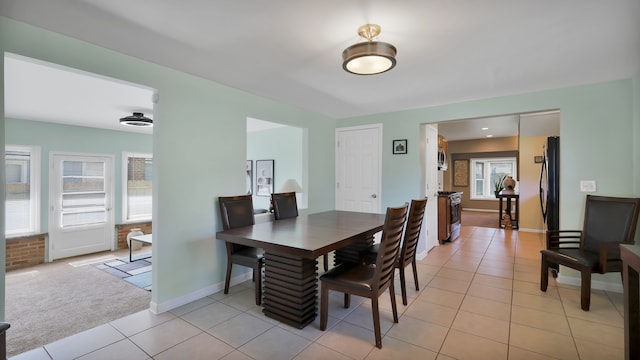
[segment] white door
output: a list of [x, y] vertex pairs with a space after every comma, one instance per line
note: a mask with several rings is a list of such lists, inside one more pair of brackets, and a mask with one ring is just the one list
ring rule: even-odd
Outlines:
[[342, 128], [336, 129], [336, 179], [336, 210], [380, 213], [381, 171], [381, 149], [382, 125], [370, 125], [369, 126]]
[[422, 251], [418, 250], [418, 252], [428, 251], [439, 244], [437, 239], [438, 213], [437, 199], [438, 191], [438, 172], [437, 168], [438, 134], [437, 129], [431, 125], [426, 125], [424, 134], [425, 138], [425, 154], [424, 158], [425, 170], [425, 177], [426, 183], [424, 188], [425, 190], [424, 196], [428, 198], [425, 219], [423, 223], [423, 230], [426, 230], [425, 238], [426, 240], [426, 247]]
[[52, 153], [50, 159], [51, 166], [50, 179], [49, 260], [81, 255], [106, 250], [111, 250], [114, 245], [114, 223], [112, 210], [113, 192], [113, 158], [109, 156], [79, 155]]

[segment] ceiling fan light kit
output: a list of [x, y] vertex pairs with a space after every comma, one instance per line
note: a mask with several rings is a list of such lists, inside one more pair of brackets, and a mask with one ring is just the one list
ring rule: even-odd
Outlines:
[[395, 67], [397, 50], [394, 46], [388, 43], [372, 40], [380, 34], [380, 26], [376, 24], [366, 24], [358, 27], [358, 35], [368, 41], [354, 44], [345, 49], [342, 54], [343, 58], [343, 69], [348, 72], [359, 75], [372, 75], [385, 72]]
[[147, 117], [145, 117], [143, 113], [138, 112], [134, 112], [133, 115], [121, 118], [120, 119], [120, 124], [127, 126], [148, 127], [153, 127], [153, 120]]

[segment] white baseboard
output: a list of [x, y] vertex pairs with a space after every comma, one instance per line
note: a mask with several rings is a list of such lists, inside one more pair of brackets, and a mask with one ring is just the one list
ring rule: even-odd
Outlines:
[[[152, 301], [150, 304], [150, 311], [155, 314], [163, 313], [187, 304], [218, 292], [224, 289], [224, 280], [217, 283], [173, 299], [163, 302], [159, 304]], [[247, 272], [231, 278], [230, 285], [231, 286], [241, 283], [252, 278], [252, 272]]]
[[[614, 283], [595, 280], [592, 280], [591, 285], [591, 289], [601, 290], [610, 292], [623, 293], [623, 285], [620, 283]], [[563, 276], [559, 274], [557, 279], [557, 283], [579, 287], [581, 286], [581, 279], [579, 278], [567, 276]]]

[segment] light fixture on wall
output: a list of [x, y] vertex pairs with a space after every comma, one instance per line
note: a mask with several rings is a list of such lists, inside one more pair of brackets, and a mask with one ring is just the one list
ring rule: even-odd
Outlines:
[[299, 183], [294, 179], [289, 179], [285, 181], [285, 183], [281, 186], [280, 191], [281, 193], [288, 192], [293, 192], [300, 193], [303, 191]]
[[145, 117], [143, 113], [138, 112], [134, 112], [133, 115], [121, 118], [120, 119], [120, 123], [121, 125], [141, 127], [153, 127], [153, 120], [147, 117]]
[[358, 27], [358, 32], [359, 36], [367, 40], [350, 46], [343, 51], [343, 69], [351, 73], [361, 75], [371, 75], [385, 72], [395, 67], [396, 63], [395, 57], [397, 52], [396, 48], [392, 45], [388, 43], [372, 40], [379, 35], [381, 30], [379, 25], [375, 24], [366, 24]]

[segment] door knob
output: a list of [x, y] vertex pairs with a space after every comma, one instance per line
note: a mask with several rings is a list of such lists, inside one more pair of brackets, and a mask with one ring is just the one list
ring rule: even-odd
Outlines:
[[378, 197], [377, 196], [376, 194], [371, 194], [371, 196], [370, 197], [374, 199]]

